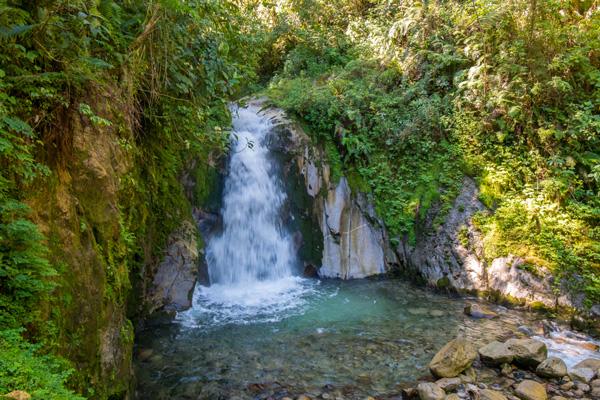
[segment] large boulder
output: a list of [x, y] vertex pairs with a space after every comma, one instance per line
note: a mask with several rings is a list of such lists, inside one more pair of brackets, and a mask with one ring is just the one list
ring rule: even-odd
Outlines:
[[417, 391], [421, 400], [445, 400], [445, 393], [437, 384], [428, 382], [421, 382], [417, 387]]
[[515, 390], [515, 394], [522, 400], [547, 400], [547, 393], [545, 387], [541, 384], [537, 382], [530, 380], [525, 380], [518, 384]]
[[186, 220], [182, 225], [169, 236], [166, 251], [163, 259], [155, 271], [152, 287], [149, 294], [149, 313], [160, 310], [171, 312], [176, 311], [182, 311], [190, 308], [192, 303], [192, 296], [197, 280], [200, 267], [204, 259], [201, 255], [198, 246], [198, 231], [195, 225]]
[[536, 374], [542, 377], [549, 378], [561, 378], [567, 374], [567, 367], [563, 360], [559, 358], [555, 357], [549, 357], [537, 366], [536, 370]]
[[512, 362], [514, 358], [514, 354], [509, 348], [508, 344], [496, 341], [493, 341], [479, 349], [479, 354], [483, 362], [488, 365], [494, 366]]
[[574, 368], [569, 372], [569, 376], [575, 381], [578, 381], [583, 382], [587, 384], [588, 383], [593, 379], [595, 375], [595, 371], [590, 368]]
[[448, 343], [438, 351], [429, 364], [429, 368], [432, 374], [439, 378], [450, 378], [458, 376], [462, 372], [471, 366], [477, 355], [476, 349], [464, 338], [457, 338]]
[[484, 389], [479, 392], [479, 399], [482, 400], [507, 400], [507, 399], [501, 392], [493, 390], [485, 389]]
[[514, 354], [514, 362], [519, 365], [526, 367], [536, 367], [547, 358], [547, 347], [543, 342], [533, 339], [510, 339], [505, 343], [508, 345], [508, 349]]

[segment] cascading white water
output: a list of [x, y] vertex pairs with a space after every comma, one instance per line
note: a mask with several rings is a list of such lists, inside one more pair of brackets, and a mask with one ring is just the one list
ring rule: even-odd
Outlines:
[[213, 284], [232, 285], [242, 284], [251, 285], [257, 282], [278, 280], [292, 275], [292, 269], [295, 258], [291, 237], [281, 225], [280, 210], [286, 197], [268, 158], [268, 150], [264, 142], [265, 136], [271, 128], [269, 121], [262, 118], [252, 108], [239, 108], [233, 122], [235, 136], [233, 140], [232, 153], [228, 175], [226, 179], [222, 210], [223, 224], [223, 231], [221, 235], [210, 240], [207, 249], [210, 279]]
[[282, 224], [281, 209], [286, 199], [286, 195], [278, 179], [265, 142], [272, 125], [268, 119], [261, 116], [257, 107], [234, 108], [231, 158], [225, 184], [222, 210], [223, 228], [221, 233], [207, 240], [207, 258], [211, 287], [198, 286], [194, 295], [194, 305], [191, 311], [181, 314], [180, 319], [185, 323], [196, 325], [197, 316], [206, 321], [206, 315], [212, 315], [212, 322], [217, 325], [224, 323], [242, 323], [278, 320], [304, 303], [304, 295], [308, 293], [313, 284], [292, 274], [297, 260], [291, 236]]

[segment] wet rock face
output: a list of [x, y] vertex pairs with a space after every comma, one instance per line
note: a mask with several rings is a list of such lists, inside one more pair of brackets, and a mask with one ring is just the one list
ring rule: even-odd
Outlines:
[[[318, 270], [319, 277], [348, 279], [361, 278], [386, 272], [390, 265], [397, 263], [395, 255], [389, 245], [389, 240], [383, 222], [375, 213], [372, 200], [362, 193], [358, 193], [351, 189], [346, 178], [342, 177], [338, 182], [332, 182], [330, 175], [330, 170], [323, 152], [301, 129], [287, 118], [282, 110], [267, 107], [262, 113], [274, 122], [275, 126], [274, 134], [269, 137], [269, 147], [285, 156], [284, 162], [288, 170], [295, 169], [294, 174], [288, 171], [287, 175], [293, 178], [296, 173], [302, 181], [303, 189], [310, 199], [309, 204], [305, 204], [311, 214], [315, 217], [322, 236], [322, 253]], [[252, 100], [258, 104], [264, 103], [264, 99]], [[311, 238], [303, 237], [303, 242]]]
[[422, 223], [414, 247], [405, 242], [398, 246], [397, 251], [405, 269], [422, 276], [430, 286], [446, 287], [458, 290], [489, 292], [516, 299], [543, 304], [548, 307], [553, 307], [557, 304], [569, 306], [571, 302], [564, 296], [557, 296], [553, 291], [551, 274], [547, 270], [535, 275], [521, 268], [525, 261], [512, 255], [495, 259], [490, 264], [486, 262], [481, 235], [471, 221], [475, 213], [489, 211], [478, 199], [478, 189], [476, 184], [471, 178], [465, 178], [461, 190], [443, 224], [434, 227], [433, 221], [439, 210], [433, 206]]
[[163, 261], [159, 264], [154, 276], [152, 289], [150, 295], [150, 313], [161, 310], [170, 312], [188, 309], [191, 305], [192, 294], [199, 274], [199, 268], [203, 257], [199, 257], [197, 229], [191, 222], [184, 222], [181, 227], [170, 236]]
[[436, 286], [442, 279], [449, 287], [470, 290], [480, 289], [485, 281], [485, 267], [480, 261], [483, 257], [482, 249], [470, 245], [480, 241], [478, 232], [471, 222], [472, 215], [479, 211], [485, 210], [485, 206], [477, 199], [478, 194], [475, 182], [468, 178], [464, 180], [462, 189], [453, 206], [442, 225], [436, 228], [433, 224], [434, 215], [439, 212], [434, 205], [421, 225], [415, 246], [411, 247], [408, 243], [401, 243], [398, 251], [405, 267], [418, 272], [429, 284]]
[[382, 226], [375, 227], [367, 218], [360, 207], [359, 202], [354, 199], [346, 179], [342, 178], [333, 191], [328, 191], [323, 210], [321, 221], [324, 238], [323, 265], [319, 271], [319, 276], [347, 279], [354, 278], [362, 278], [372, 275], [380, 274], [385, 272], [384, 246], [385, 237]]

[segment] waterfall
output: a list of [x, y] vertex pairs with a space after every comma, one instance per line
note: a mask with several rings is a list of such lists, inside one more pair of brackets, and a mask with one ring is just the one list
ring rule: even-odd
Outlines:
[[286, 196], [273, 164], [270, 159], [265, 137], [272, 127], [269, 121], [262, 117], [252, 108], [240, 108], [234, 111], [232, 152], [228, 174], [226, 178], [222, 212], [223, 224], [223, 233], [209, 241], [207, 248], [207, 258], [211, 283], [229, 285], [242, 284], [251, 285], [260, 281], [278, 280], [291, 275], [295, 257], [291, 236], [281, 224], [280, 212]]
[[291, 315], [305, 303], [306, 295], [312, 291], [314, 283], [294, 275], [295, 266], [298, 262], [291, 235], [282, 222], [282, 208], [286, 200], [286, 194], [277, 170], [278, 166], [272, 159], [266, 142], [272, 125], [268, 119], [261, 115], [258, 106], [233, 108], [233, 127], [231, 155], [226, 178], [221, 213], [223, 222], [221, 232], [207, 238], [206, 254], [211, 286], [197, 286], [194, 296], [193, 309], [179, 315], [179, 320], [188, 325], [199, 326], [198, 320], [206, 321], [208, 315], [213, 325], [228, 323], [248, 323], [260, 321], [274, 321]]

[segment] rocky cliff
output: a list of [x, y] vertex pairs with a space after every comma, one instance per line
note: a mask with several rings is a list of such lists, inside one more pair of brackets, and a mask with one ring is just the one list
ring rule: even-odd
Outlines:
[[398, 246], [397, 252], [405, 269], [419, 275], [431, 286], [475, 293], [486, 294], [494, 298], [507, 300], [550, 308], [558, 306], [572, 306], [573, 304], [565, 294], [556, 290], [551, 272], [538, 268], [535, 274], [527, 269], [523, 259], [510, 255], [489, 260], [486, 257], [480, 231], [474, 226], [473, 218], [477, 212], [490, 212], [478, 199], [478, 191], [476, 183], [471, 178], [465, 178], [461, 189], [443, 223], [435, 226], [433, 222], [440, 209], [433, 207], [429, 212], [417, 237], [415, 246], [411, 246], [405, 241]]
[[[396, 261], [396, 256], [390, 247], [386, 229], [383, 223], [376, 213], [371, 200], [368, 195], [350, 187], [347, 179], [343, 177], [336, 181], [332, 178], [330, 169], [322, 148], [311, 140], [298, 124], [287, 118], [282, 110], [267, 106], [265, 98], [250, 100], [257, 105], [264, 105], [263, 114], [272, 120], [275, 126], [271, 140], [271, 146], [274, 150], [286, 155], [287, 175], [298, 176], [303, 183], [303, 189], [310, 199], [306, 206], [314, 222], [318, 226], [321, 252], [315, 261], [319, 276], [325, 278], [339, 278], [344, 279], [361, 278], [386, 273]], [[303, 241], [311, 239], [304, 236]]]

